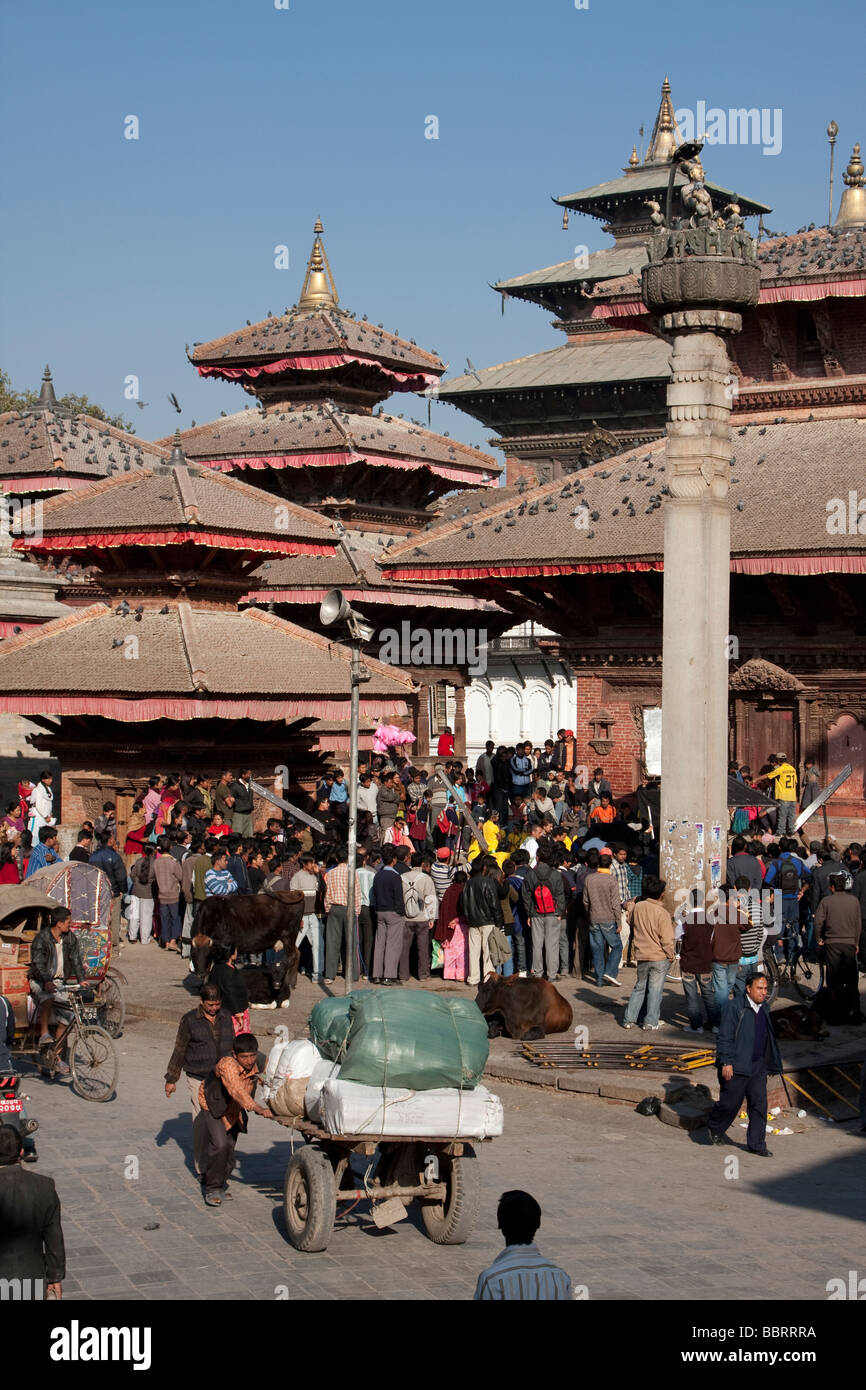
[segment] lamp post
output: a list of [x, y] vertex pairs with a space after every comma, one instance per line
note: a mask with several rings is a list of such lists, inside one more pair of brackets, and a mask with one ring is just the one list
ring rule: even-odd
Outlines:
[[348, 630], [351, 647], [351, 665], [350, 670], [351, 690], [348, 838], [345, 962], [345, 994], [350, 993], [357, 945], [357, 909], [355, 899], [355, 881], [357, 857], [358, 757], [359, 731], [360, 685], [370, 679], [370, 673], [361, 661], [361, 643], [372, 639], [374, 628], [353, 609], [339, 589], [333, 589], [326, 595], [320, 607], [320, 622], [324, 627], [340, 623]]

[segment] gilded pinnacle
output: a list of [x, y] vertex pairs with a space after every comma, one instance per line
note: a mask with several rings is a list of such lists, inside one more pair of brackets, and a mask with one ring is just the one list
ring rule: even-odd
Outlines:
[[297, 307], [302, 310], [325, 308], [335, 309], [338, 304], [338, 297], [333, 277], [321, 239], [323, 228], [321, 220], [317, 218], [314, 229], [314, 242], [310, 258], [308, 262], [303, 286]]
[[843, 177], [846, 187], [843, 193], [838, 214], [834, 225], [838, 228], [866, 226], [866, 187], [864, 187], [864, 165], [861, 156], [861, 146], [857, 142], [853, 148], [852, 155]]
[[659, 111], [656, 117], [648, 150], [644, 164], [666, 164], [670, 162], [677, 147], [681, 142], [682, 138], [674, 116], [669, 79], [664, 77]]

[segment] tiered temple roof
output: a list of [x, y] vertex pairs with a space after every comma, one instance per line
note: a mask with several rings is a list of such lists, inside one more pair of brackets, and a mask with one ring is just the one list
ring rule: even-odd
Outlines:
[[376, 408], [392, 393], [434, 390], [445, 368], [439, 357], [340, 308], [318, 221], [300, 300], [291, 309], [194, 348], [191, 360], [201, 375], [236, 381], [259, 401], [259, 412], [244, 411], [186, 431], [182, 441], [189, 457], [227, 472], [256, 471], [256, 482], [274, 494], [290, 496], [358, 528], [395, 530], [422, 525], [435, 501], [456, 485], [494, 486], [499, 467], [490, 456]]
[[[666, 79], [649, 149], [642, 161], [635, 150], [621, 178], [555, 199], [564, 209], [607, 220], [615, 245], [494, 286], [504, 295], [530, 300], [558, 315], [555, 327], [567, 333], [567, 344], [449, 380], [439, 394], [499, 433], [496, 442], [510, 455], [509, 476], [540, 481], [662, 437], [666, 415], [665, 393], [669, 372], [669, 350], [641, 299], [641, 273], [653, 220], [665, 206], [669, 179], [674, 172], [673, 218], [684, 215], [678, 193], [687, 177], [671, 158], [680, 142]], [[759, 307], [744, 316], [744, 333], [731, 345], [738, 388], [732, 405], [736, 415], [760, 420], [797, 411], [805, 418], [816, 409], [866, 413], [866, 375], [862, 372], [856, 306], [829, 302], [862, 299], [866, 292], [866, 197], [857, 147], [845, 176], [847, 185], [836, 226], [804, 228], [792, 236], [770, 236], [757, 247], [762, 279]], [[718, 214], [731, 202], [744, 217], [769, 212], [766, 206], [704, 180]]]
[[32, 408], [0, 413], [0, 485], [5, 493], [16, 495], [45, 496], [79, 487], [98, 478], [131, 471], [167, 459], [167, 446], [148, 443], [99, 419], [81, 414], [74, 415], [58, 405], [50, 372], [46, 366], [38, 401]]
[[[333, 556], [338, 538], [330, 521], [215, 472], [185, 463], [177, 438], [169, 462], [124, 477], [107, 479], [44, 504], [41, 535], [16, 539], [15, 546], [39, 555], [84, 556], [99, 572], [98, 584], [112, 597], [0, 644], [0, 710], [26, 715], [100, 716], [107, 720], [127, 722], [221, 718], [284, 723], [326, 717], [345, 719], [349, 713], [349, 650], [254, 607], [239, 613], [236, 604], [264, 556]], [[372, 660], [372, 680], [362, 689], [361, 710], [369, 718], [405, 716], [416, 687], [408, 675]]]
[[[487, 581], [525, 577], [659, 571], [663, 569], [663, 504], [666, 496], [664, 439], [540, 486], [501, 488], [493, 498], [475, 491], [453, 500], [450, 516], [414, 538], [390, 545], [381, 558], [386, 575], [416, 582], [456, 582], [468, 592], [489, 592]], [[735, 427], [731, 479], [731, 574], [866, 574], [866, 547], [857, 527], [830, 527], [827, 499], [846, 499], [866, 452], [866, 419], [840, 418]], [[585, 615], [580, 608], [569, 619], [579, 625]]]

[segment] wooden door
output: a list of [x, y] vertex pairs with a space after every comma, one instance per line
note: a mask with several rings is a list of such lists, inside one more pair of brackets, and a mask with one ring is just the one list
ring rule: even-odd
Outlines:
[[794, 706], [760, 701], [743, 702], [742, 717], [736, 721], [741, 733], [739, 741], [743, 745], [737, 748], [734, 755], [739, 763], [748, 765], [754, 777], [766, 765], [771, 754], [783, 751], [794, 766], [798, 766], [799, 756], [798, 726]]

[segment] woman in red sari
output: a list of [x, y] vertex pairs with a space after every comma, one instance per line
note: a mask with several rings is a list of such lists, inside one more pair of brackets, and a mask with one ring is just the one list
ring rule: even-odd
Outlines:
[[433, 937], [443, 945], [444, 962], [443, 967], [443, 979], [465, 980], [469, 970], [468, 947], [468, 928], [458, 915], [458, 902], [468, 875], [462, 870], [457, 870], [441, 901], [438, 922]]

